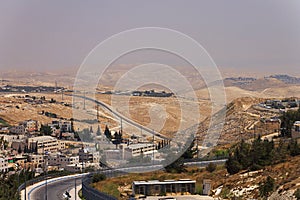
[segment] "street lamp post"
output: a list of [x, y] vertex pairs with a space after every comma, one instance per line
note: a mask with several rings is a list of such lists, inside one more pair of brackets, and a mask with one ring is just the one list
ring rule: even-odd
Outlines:
[[45, 200], [47, 200], [48, 196], [47, 198], [47, 177], [48, 179], [47, 174], [47, 164], [45, 152], [44, 147], [44, 142], [43, 144], [42, 148], [43, 146], [43, 151], [44, 165], [44, 171], [45, 185]]
[[76, 176], [75, 179], [75, 194], [74, 194], [75, 196], [75, 200], [77, 200], [77, 194], [76, 181]]
[[26, 186], [27, 188], [26, 181], [26, 161], [24, 162], [25, 166], [25, 172], [24, 170], [25, 174], [24, 172], [25, 182], [25, 189], [24, 187], [25, 196], [24, 194], [25, 200], [27, 199], [27, 195]]

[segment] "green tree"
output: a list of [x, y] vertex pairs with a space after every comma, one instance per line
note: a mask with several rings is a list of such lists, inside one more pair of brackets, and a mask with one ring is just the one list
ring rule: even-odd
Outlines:
[[74, 118], [72, 118], [70, 119], [71, 123], [71, 132], [73, 133], [75, 131], [74, 126]]
[[266, 199], [273, 190], [274, 190], [275, 186], [275, 180], [271, 177], [269, 175], [265, 181], [260, 183], [259, 188], [260, 196]]
[[235, 174], [239, 172], [242, 168], [241, 164], [233, 157], [230, 156], [226, 162], [225, 166], [226, 165], [227, 172], [230, 174]]
[[291, 156], [295, 156], [300, 155], [300, 149], [299, 145], [298, 145], [296, 140], [291, 140], [291, 141], [288, 146], [288, 151], [289, 149], [290, 153]]
[[276, 148], [275, 150], [273, 141], [270, 142], [266, 140], [262, 141], [260, 137], [259, 137], [253, 141], [251, 145], [246, 143], [242, 141], [238, 144], [232, 147], [229, 151], [229, 157], [226, 163], [226, 166], [227, 170], [230, 174], [234, 174], [239, 172], [240, 170], [244, 170], [248, 169], [252, 170], [256, 170], [260, 169], [265, 166], [272, 164], [276, 162], [275, 157], [276, 159]]
[[98, 124], [96, 135], [99, 136], [101, 135], [100, 126]]
[[[183, 159], [184, 158], [180, 157], [179, 158], [170, 164], [165, 167], [166, 172], [171, 173], [181, 173], [186, 171], [184, 164]], [[168, 163], [168, 158], [172, 159], [173, 156], [169, 156], [167, 157], [167, 161]]]
[[96, 174], [94, 174], [92, 178], [92, 182], [95, 183], [102, 181], [106, 179], [106, 176], [104, 174], [98, 173]]
[[114, 135], [114, 144], [120, 144], [121, 143], [123, 138], [122, 139], [122, 134], [120, 130], [119, 132], [115, 132]]
[[19, 145], [18, 150], [18, 154], [21, 154], [22, 152], [21, 145]]
[[40, 132], [45, 135], [51, 135], [52, 133], [52, 128], [50, 126], [46, 125], [41, 125]]
[[206, 169], [207, 171], [212, 173], [212, 172], [216, 170], [217, 166], [215, 163], [209, 163], [206, 167]]
[[197, 147], [195, 147], [195, 140], [191, 137], [186, 144], [187, 147], [188, 145], [187, 149], [185, 146], [186, 150], [183, 154], [182, 157], [185, 159], [190, 159], [194, 158], [197, 154]]
[[87, 142], [91, 142], [93, 141], [93, 137], [88, 128], [83, 129], [80, 133], [79, 131], [79, 135], [82, 141]]
[[297, 111], [291, 110], [286, 111], [288, 112], [283, 113], [281, 117], [280, 116], [281, 122], [281, 134], [284, 136], [290, 137], [291, 135], [291, 133], [292, 127], [295, 121], [299, 121], [300, 119], [300, 106], [299, 109]]
[[294, 196], [295, 196], [297, 200], [300, 200], [300, 188], [299, 188], [295, 191]]
[[104, 133], [104, 134], [111, 142], [112, 137], [111, 132], [108, 127], [107, 125], [106, 125]]

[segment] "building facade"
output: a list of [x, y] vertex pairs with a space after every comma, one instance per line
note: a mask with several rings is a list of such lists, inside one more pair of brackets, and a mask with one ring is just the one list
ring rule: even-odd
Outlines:
[[177, 181], [173, 180], [157, 181], [159, 180], [145, 181], [135, 181], [132, 183], [132, 187], [133, 195], [136, 196], [140, 195], [151, 196], [173, 195], [188, 194], [195, 194], [195, 189], [196, 181], [187, 179], [181, 179]]
[[58, 166], [60, 168], [64, 168], [68, 165], [73, 165], [79, 164], [79, 156], [70, 156], [59, 154], [51, 154], [49, 155], [48, 156], [48, 165], [51, 166]]
[[100, 153], [97, 151], [84, 149], [80, 149], [79, 152], [79, 162], [90, 163], [99, 163], [100, 161]]
[[292, 134], [291, 132], [292, 138], [296, 139], [300, 138], [300, 121], [296, 121], [293, 125], [292, 130]]
[[28, 138], [28, 145], [32, 147], [37, 149], [37, 153], [42, 154], [44, 153], [55, 152], [65, 149], [65, 142], [60, 140], [57, 140], [56, 138], [49, 136], [40, 136], [38, 137]]
[[0, 172], [3, 172], [1, 173], [6, 172], [7, 172], [9, 168], [8, 163], [8, 159], [6, 158], [0, 158]]

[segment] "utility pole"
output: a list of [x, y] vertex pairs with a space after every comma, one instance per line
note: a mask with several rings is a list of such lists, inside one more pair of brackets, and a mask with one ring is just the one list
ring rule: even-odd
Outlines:
[[47, 200], [47, 188], [48, 190], [47, 185], [47, 166], [45, 153], [44, 146], [44, 142], [42, 146], [43, 147], [43, 151], [44, 165], [44, 171], [45, 185], [45, 200]]
[[75, 178], [75, 200], [77, 200], [77, 189], [76, 186], [77, 188], [76, 183], [76, 176]]
[[64, 89], [62, 88], [61, 93], [62, 97], [61, 95], [62, 100], [64, 100]]
[[199, 157], [199, 146], [198, 142], [199, 144], [197, 133], [196, 134], [196, 142], [197, 156], [197, 160]]
[[24, 172], [25, 178], [25, 190], [24, 188], [25, 196], [24, 194], [25, 200], [27, 200], [27, 195], [26, 186], [27, 188], [26, 179], [27, 181], [26, 176], [26, 161], [25, 163], [25, 168]]
[[120, 118], [120, 125], [121, 133], [123, 133], [122, 118]]
[[84, 111], [86, 108], [86, 104], [85, 99], [86, 95], [85, 97], [85, 90], [84, 92], [84, 97], [83, 102], [84, 100], [83, 105], [84, 103], [83, 107]]
[[57, 90], [57, 81], [55, 81], [55, 89], [54, 91], [56, 94]]
[[82, 157], [81, 155], [82, 159], [82, 173], [84, 173], [84, 158], [85, 157], [84, 153], [85, 155], [84, 150], [84, 145], [82, 141]]
[[155, 148], [154, 135], [154, 128], [153, 130], [153, 156], [152, 154], [153, 159], [152, 163], [154, 166], [154, 152]]
[[96, 103], [97, 116], [97, 120], [99, 123], [99, 105]]

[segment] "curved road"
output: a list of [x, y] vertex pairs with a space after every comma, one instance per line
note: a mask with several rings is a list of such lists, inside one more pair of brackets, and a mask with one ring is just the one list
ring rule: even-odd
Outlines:
[[[74, 178], [69, 178], [71, 179], [66, 179], [60, 180], [53, 182], [47, 184], [47, 200], [65, 199], [63, 195], [66, 191], [69, 191], [75, 187], [75, 182]], [[93, 99], [88, 97], [77, 95], [68, 95], [73, 97], [85, 98], [85, 99], [96, 103], [109, 111], [118, 117], [130, 124], [144, 130], [149, 133], [153, 134], [153, 131], [148, 128], [141, 125], [126, 117], [115, 111], [108, 105], [102, 102]], [[45, 193], [46, 189], [45, 185], [41, 185], [32, 189], [30, 194], [28, 200], [45, 200]], [[141, 168], [143, 172], [146, 166], [141, 166], [141, 167], [134, 167], [118, 169], [103, 171], [104, 174], [111, 173], [115, 171], [132, 172], [132, 171], [137, 172], [139, 168]], [[223, 160], [205, 161], [195, 162], [189, 163], [185, 163], [185, 165], [198, 165], [202, 166], [203, 164], [207, 164], [211, 162], [218, 163], [227, 161], [222, 159]], [[163, 139], [170, 139], [157, 132], [154, 132], [154, 135]], [[76, 177], [76, 184], [81, 184], [82, 177]], [[163, 167], [160, 165], [152, 166], [147, 166], [150, 169], [159, 168]], [[72, 199], [76, 199], [73, 196]]]
[[134, 126], [147, 132], [152, 135], [154, 133], [155, 136], [165, 140], [170, 140], [170, 138], [168, 138], [160, 133], [152, 130], [137, 123], [131, 119], [124, 116], [118, 112], [114, 110], [113, 109], [112, 107], [100, 101], [84, 96], [77, 95], [73, 94], [68, 94], [68, 96], [71, 96], [88, 100], [93, 102], [99, 105], [107, 110], [116, 116], [123, 120], [129, 124], [133, 125]]
[[[75, 188], [75, 182], [74, 178], [72, 178], [65, 180], [66, 179], [56, 181], [51, 183], [47, 184], [47, 191], [48, 189], [47, 198], [49, 200], [62, 200], [64, 199], [63, 195], [65, 192]], [[139, 170], [144, 171], [146, 167], [150, 170], [157, 170], [162, 168], [162, 165], [154, 165], [150, 166], [146, 166], [132, 167], [118, 169], [114, 169], [102, 171], [103, 174], [106, 174], [107, 177], [113, 177], [115, 172], [123, 172], [127, 173], [134, 172], [138, 172]], [[28, 200], [45, 200], [45, 194], [46, 188], [45, 190], [45, 185], [41, 185], [31, 190], [31, 193], [27, 196], [29, 196]], [[226, 162], [227, 159], [222, 159], [218, 160], [189, 162], [184, 163], [185, 165], [190, 166], [202, 166], [202, 167], [209, 164], [210, 163], [214, 163], [218, 164]], [[77, 176], [76, 180], [76, 184], [77, 186], [81, 184], [82, 178]], [[75, 199], [72, 195], [71, 199]]]
[[[48, 189], [47, 195], [47, 199], [50, 200], [55, 200], [59, 199], [63, 200], [64, 198], [63, 194], [67, 191], [69, 191], [74, 188], [75, 188], [75, 179], [73, 178], [71, 179], [63, 180], [47, 184], [47, 191]], [[40, 187], [32, 191], [32, 192], [30, 195], [30, 200], [45, 200], [46, 192], [45, 185], [44, 185]], [[76, 178], [76, 185], [80, 185], [82, 180], [81, 178]], [[76, 199], [73, 197], [73, 195], [71, 199]]]

